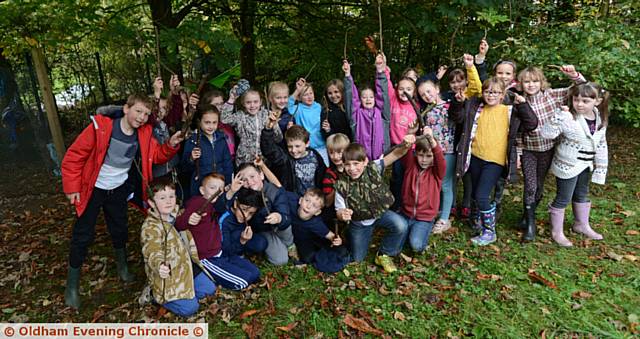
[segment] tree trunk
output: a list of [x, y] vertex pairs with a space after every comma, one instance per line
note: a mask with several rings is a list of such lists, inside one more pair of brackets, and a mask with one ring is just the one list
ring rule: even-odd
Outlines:
[[254, 14], [256, 10], [256, 0], [242, 0], [240, 7], [240, 41], [242, 44], [240, 51], [241, 76], [253, 83], [256, 75], [255, 66], [255, 46], [253, 30], [254, 30]]
[[96, 61], [97, 65], [98, 72], [101, 88], [101, 92], [103, 97], [102, 104], [104, 105], [108, 104], [109, 101], [106, 86], [105, 80], [101, 64], [101, 61], [99, 52], [95, 52]]
[[45, 64], [45, 57], [42, 48], [36, 47], [32, 49], [32, 55], [38, 80], [42, 93], [52, 138], [57, 153], [58, 161], [61, 161], [65, 153], [65, 147], [56, 105], [52, 90], [51, 82], [47, 72], [47, 68]]

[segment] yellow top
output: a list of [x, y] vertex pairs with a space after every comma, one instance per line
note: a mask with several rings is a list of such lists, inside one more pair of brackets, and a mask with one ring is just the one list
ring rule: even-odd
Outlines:
[[500, 104], [492, 107], [484, 106], [477, 123], [478, 124], [475, 136], [473, 140], [471, 149], [472, 155], [483, 160], [505, 166], [507, 162], [507, 154], [509, 123], [509, 107], [505, 105]]
[[466, 98], [477, 97], [482, 97], [482, 83], [479, 77], [479, 75], [475, 66], [471, 67], [466, 69], [467, 73], [468, 84], [464, 94]]

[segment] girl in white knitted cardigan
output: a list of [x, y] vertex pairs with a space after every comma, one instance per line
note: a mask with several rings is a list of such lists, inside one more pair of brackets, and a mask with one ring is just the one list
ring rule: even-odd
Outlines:
[[589, 217], [591, 204], [588, 198], [589, 183], [604, 184], [607, 172], [608, 158], [608, 151], [606, 139], [606, 131], [608, 111], [608, 93], [600, 86], [591, 82], [573, 86], [569, 93], [569, 107], [563, 106], [562, 110], [558, 110], [551, 122], [544, 125], [541, 133], [544, 138], [554, 139], [560, 135], [551, 167], [551, 172], [556, 176], [557, 188], [556, 196], [549, 208], [552, 237], [557, 244], [564, 247], [572, 247], [572, 242], [565, 237], [563, 228], [565, 209], [569, 203], [573, 202], [574, 223], [573, 228], [574, 232], [582, 234], [590, 239], [600, 240], [604, 237], [592, 229], [589, 224]]

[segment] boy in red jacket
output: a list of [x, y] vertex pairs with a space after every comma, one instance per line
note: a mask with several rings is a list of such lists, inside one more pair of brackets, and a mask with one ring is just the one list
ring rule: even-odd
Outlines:
[[424, 138], [419, 140], [415, 144], [415, 151], [407, 154], [401, 160], [405, 170], [402, 188], [402, 205], [400, 214], [406, 221], [408, 225], [408, 236], [410, 245], [414, 251], [418, 253], [425, 250], [435, 217], [438, 215], [441, 188], [446, 169], [446, 164], [442, 150], [433, 136], [431, 128], [424, 126], [423, 133]]
[[152, 164], [160, 164], [166, 162], [174, 156], [182, 139], [181, 132], [175, 133], [166, 144], [159, 146], [152, 134], [152, 126], [146, 123], [151, 112], [152, 103], [147, 96], [134, 94], [130, 96], [123, 108], [124, 116], [116, 119], [101, 115], [91, 116], [93, 123], [83, 130], [66, 152], [61, 165], [63, 189], [71, 204], [75, 206], [78, 218], [73, 227], [69, 258], [69, 268], [65, 293], [65, 304], [77, 309], [80, 307], [79, 293], [78, 289], [81, 266], [94, 239], [96, 219], [102, 207], [115, 252], [118, 274], [123, 281], [128, 282], [134, 279], [128, 270], [126, 259], [127, 226], [127, 202], [139, 187], [132, 187], [136, 179], [142, 183], [142, 202], [147, 199], [145, 189], [152, 178]]

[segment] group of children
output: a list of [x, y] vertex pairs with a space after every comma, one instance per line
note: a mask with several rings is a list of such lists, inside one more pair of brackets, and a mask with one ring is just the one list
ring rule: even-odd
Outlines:
[[[324, 272], [337, 272], [350, 262], [366, 259], [375, 228], [385, 229], [374, 260], [388, 273], [396, 271], [393, 259], [407, 245], [418, 254], [426, 250], [430, 235], [446, 231], [450, 226], [450, 213], [454, 210], [456, 181], [462, 179], [465, 198], [457, 213], [469, 219], [475, 245], [487, 245], [496, 241], [496, 220], [504, 183], [513, 176], [520, 158], [524, 179], [522, 228], [524, 241], [532, 241], [536, 234], [535, 212], [542, 197], [544, 180], [549, 168], [557, 179], [557, 195], [549, 207], [553, 240], [561, 246], [572, 246], [564, 234], [564, 209], [572, 201], [575, 220], [573, 230], [591, 239], [603, 239], [589, 225], [588, 182], [604, 183], [607, 167], [607, 91], [588, 81], [570, 65], [558, 68], [575, 83], [568, 88], [550, 89], [540, 68], [529, 67], [518, 73], [514, 61], [499, 61], [493, 68], [496, 76], [488, 77], [485, 59], [489, 46], [483, 39], [477, 55], [463, 55], [464, 68], [444, 69], [420, 77], [416, 69], [407, 69], [394, 85], [383, 53], [375, 56], [375, 86], [356, 86], [348, 61], [343, 62], [344, 81], [335, 79], [328, 83], [321, 103], [317, 102], [312, 84], [299, 78], [291, 96], [286, 83], [271, 82], [264, 103], [262, 93], [242, 80], [231, 89], [227, 101], [219, 91], [206, 92], [200, 97], [182, 92], [176, 76], [171, 78], [169, 97], [162, 96], [162, 79], [155, 80], [153, 97], [132, 95], [119, 113], [92, 116], [93, 123], [81, 133], [66, 154], [62, 163], [63, 189], [79, 216], [73, 227], [65, 299], [66, 304], [79, 309], [79, 273], [94, 235], [95, 221], [102, 208], [115, 251], [118, 274], [126, 282], [134, 279], [127, 266], [127, 201], [135, 202], [148, 213], [141, 230], [142, 251], [152, 299], [178, 315], [188, 316], [198, 310], [198, 299], [214, 293], [217, 286], [240, 291], [260, 279], [260, 269], [247, 258], [263, 254], [273, 265], [286, 265], [295, 248], [299, 263], [307, 263]], [[444, 76], [448, 75], [448, 92], [440, 92]]]

